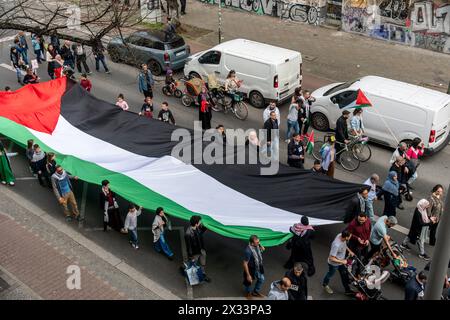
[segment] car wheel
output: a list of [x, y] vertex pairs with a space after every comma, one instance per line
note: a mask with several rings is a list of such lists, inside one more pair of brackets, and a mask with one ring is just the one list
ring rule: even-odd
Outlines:
[[118, 51], [115, 49], [110, 49], [109, 54], [111, 61], [115, 63], [119, 63], [120, 61], [120, 59]]
[[155, 60], [149, 60], [147, 64], [149, 68], [153, 75], [157, 76], [161, 75], [162, 71], [162, 68], [160, 64]]
[[249, 100], [251, 104], [255, 107], [260, 109], [265, 107], [265, 100], [261, 93], [260, 93], [257, 91], [252, 91], [249, 96]]
[[329, 122], [327, 118], [323, 113], [317, 112], [312, 115], [312, 125], [316, 130], [323, 131], [327, 131], [329, 128]]
[[189, 72], [189, 76], [192, 78], [195, 78], [202, 79], [200, 75], [199, 74], [195, 72], [191, 72], [190, 74]]

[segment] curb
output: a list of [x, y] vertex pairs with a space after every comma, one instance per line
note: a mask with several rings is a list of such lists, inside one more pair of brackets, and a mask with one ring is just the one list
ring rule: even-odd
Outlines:
[[181, 298], [149, 278], [145, 275], [122, 260], [69, 227], [48, 214], [25, 198], [11, 191], [6, 188], [2, 188], [2, 193], [7, 197], [14, 201], [19, 206], [20, 206], [41, 219], [46, 223], [56, 228], [60, 232], [67, 236], [80, 245], [90, 251], [97, 256], [102, 259], [120, 272], [128, 276], [139, 284], [164, 300], [181, 300]]

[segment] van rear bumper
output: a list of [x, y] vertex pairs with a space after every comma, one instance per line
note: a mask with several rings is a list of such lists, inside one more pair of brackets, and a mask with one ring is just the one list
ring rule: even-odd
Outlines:
[[444, 141], [444, 142], [439, 145], [438, 147], [434, 148], [426, 148], [426, 150], [424, 154], [426, 156], [431, 156], [436, 153], [445, 148], [450, 142], [450, 132], [447, 137]]

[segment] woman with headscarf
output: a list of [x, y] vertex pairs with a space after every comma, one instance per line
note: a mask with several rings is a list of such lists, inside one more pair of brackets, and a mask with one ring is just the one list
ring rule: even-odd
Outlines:
[[8, 155], [4, 146], [2, 142], [0, 140], [0, 180], [1, 184], [5, 185], [7, 184], [14, 187], [15, 182], [14, 184], [15, 179], [11, 169], [10, 163], [8, 157]]
[[314, 237], [314, 228], [309, 224], [309, 220], [307, 216], [302, 216], [301, 222], [293, 225], [290, 229], [290, 231], [293, 235], [293, 236], [287, 246], [287, 247], [291, 249], [291, 254], [289, 259], [286, 263], [284, 267], [290, 270], [296, 262], [304, 262], [307, 266], [307, 275], [310, 277], [315, 274], [315, 269], [313, 256], [311, 246], [311, 241]]
[[427, 210], [430, 206], [430, 202], [425, 199], [421, 199], [418, 203], [413, 215], [410, 229], [408, 235], [401, 244], [401, 248], [407, 250], [412, 249], [408, 246], [408, 242], [414, 245], [417, 243], [420, 252], [419, 257], [427, 261], [431, 258], [425, 253], [425, 248], [424, 246], [427, 233], [429, 227], [437, 221], [435, 217], [428, 218]]
[[113, 229], [119, 232], [123, 232], [123, 228], [124, 224], [120, 215], [119, 208], [118, 204], [115, 198], [115, 194], [110, 188], [110, 184], [108, 180], [102, 180], [102, 188], [100, 194], [100, 205], [103, 212], [103, 231], [107, 232], [107, 227], [108, 225]]
[[396, 209], [398, 205], [399, 201], [399, 185], [397, 173], [394, 171], [390, 171], [388, 177], [385, 182], [382, 188], [382, 192], [384, 197], [385, 205], [383, 215], [390, 216], [396, 216]]
[[201, 92], [198, 97], [199, 111], [199, 121], [201, 121], [202, 125], [202, 129], [205, 130], [211, 129], [211, 121], [212, 115], [210, 105], [208, 99], [208, 95], [206, 87], [203, 86]]

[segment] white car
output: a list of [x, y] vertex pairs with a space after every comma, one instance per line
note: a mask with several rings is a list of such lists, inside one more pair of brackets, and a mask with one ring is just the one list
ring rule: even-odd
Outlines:
[[436, 151], [446, 146], [450, 138], [450, 95], [426, 88], [398, 81], [376, 76], [366, 76], [354, 81], [343, 83], [334, 83], [315, 90], [311, 95], [317, 99], [311, 107], [312, 121], [313, 127], [321, 131], [326, 131], [330, 129], [335, 129], [336, 121], [341, 115], [343, 110], [356, 100], [359, 88], [373, 106], [364, 108], [363, 121], [365, 128], [365, 133], [372, 141], [395, 148], [402, 141], [409, 143], [416, 137], [420, 137], [428, 149]]

